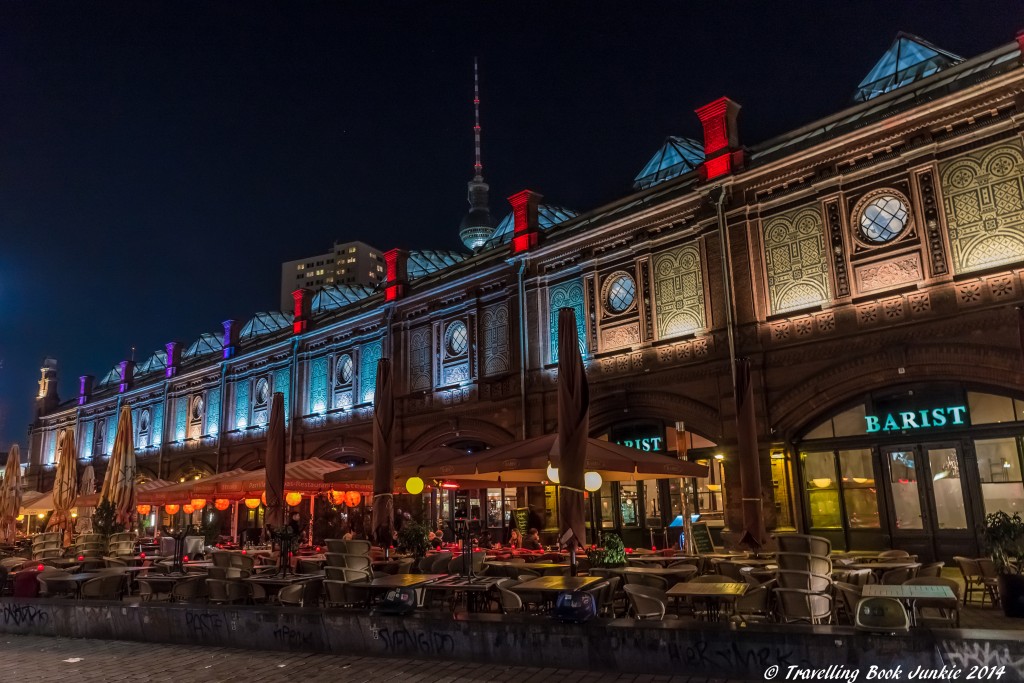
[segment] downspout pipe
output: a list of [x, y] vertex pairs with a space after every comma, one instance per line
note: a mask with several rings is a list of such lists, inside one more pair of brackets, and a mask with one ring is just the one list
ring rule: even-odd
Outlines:
[[527, 312], [525, 298], [524, 274], [527, 266], [527, 261], [525, 257], [520, 260], [517, 275], [517, 287], [520, 318], [519, 325], [520, 363], [520, 384], [521, 418], [522, 422], [521, 431], [521, 437], [524, 441], [527, 437], [527, 388], [526, 384], [527, 374], [528, 351], [527, 338]]
[[726, 312], [726, 326], [731, 374], [734, 388], [736, 384], [736, 363], [737, 359], [734, 326], [734, 304], [731, 280], [731, 268], [730, 245], [724, 211], [724, 203], [728, 195], [728, 189], [723, 186], [718, 186], [719, 196], [715, 202], [717, 221], [722, 257], [723, 289]]

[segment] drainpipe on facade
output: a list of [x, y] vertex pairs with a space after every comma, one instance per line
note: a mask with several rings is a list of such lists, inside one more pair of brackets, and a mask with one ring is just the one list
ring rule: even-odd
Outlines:
[[156, 475], [157, 479], [163, 479], [163, 472], [162, 468], [167, 438], [167, 425], [173, 418], [173, 412], [168, 405], [168, 395], [170, 382], [166, 377], [164, 381], [163, 400], [163, 417], [161, 421], [161, 426], [160, 443], [158, 455], [158, 465]]
[[734, 305], [731, 282], [731, 268], [730, 247], [724, 212], [724, 202], [728, 193], [727, 188], [719, 185], [720, 195], [715, 203], [722, 258], [723, 286], [726, 309], [726, 325], [731, 373], [734, 388], [736, 384], [736, 353], [734, 329], [734, 314], [733, 309]]
[[287, 417], [287, 449], [285, 463], [293, 462], [294, 452], [295, 415], [299, 397], [298, 396], [297, 365], [299, 346], [299, 337], [293, 338], [293, 345], [290, 363], [289, 383], [290, 389], [290, 404]]
[[527, 388], [526, 384], [527, 370], [527, 316], [525, 296], [524, 274], [527, 264], [525, 256], [520, 262], [517, 275], [518, 281], [518, 300], [520, 316], [519, 327], [520, 357], [521, 411], [522, 426], [521, 431], [521, 437], [524, 441], [527, 437]]
[[223, 449], [223, 445], [222, 436], [228, 423], [226, 419], [227, 415], [226, 411], [228, 403], [226, 388], [227, 363], [222, 361], [221, 369], [220, 396], [220, 413], [218, 417], [217, 450], [217, 467], [216, 472], [221, 472]]

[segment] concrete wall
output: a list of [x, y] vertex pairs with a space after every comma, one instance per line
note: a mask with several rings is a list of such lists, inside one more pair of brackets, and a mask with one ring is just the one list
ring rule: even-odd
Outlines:
[[629, 620], [595, 620], [585, 625], [562, 624], [543, 617], [476, 615], [456, 620], [437, 616], [385, 617], [363, 611], [204, 605], [128, 604], [104, 602], [0, 599], [0, 633], [196, 644], [267, 650], [301, 650], [356, 655], [379, 655], [628, 672], [762, 678], [768, 666], [780, 666], [779, 680], [783, 680], [788, 666], [823, 668], [833, 664], [866, 672], [871, 665], [886, 668], [903, 667], [904, 675], [916, 666], [935, 668], [945, 665], [965, 669], [975, 665], [1006, 666], [1004, 680], [1024, 680], [1024, 645], [1019, 632], [1000, 631], [922, 630], [899, 636], [861, 634], [841, 627], [732, 628], [719, 624], [683, 625], [666, 622], [636, 622]]

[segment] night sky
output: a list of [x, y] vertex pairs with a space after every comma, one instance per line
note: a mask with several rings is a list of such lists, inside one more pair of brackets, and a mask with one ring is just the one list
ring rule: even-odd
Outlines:
[[62, 399], [75, 395], [79, 374], [103, 375], [134, 346], [140, 362], [170, 339], [191, 343], [202, 331], [220, 332], [220, 321], [278, 307], [281, 262], [326, 251], [334, 240], [364, 240], [380, 248], [462, 248], [457, 236], [472, 168], [472, 60], [480, 58], [484, 168], [496, 219], [509, 211], [505, 197], [526, 187], [542, 193], [549, 202], [585, 211], [631, 192], [631, 180], [668, 135], [702, 136], [693, 109], [725, 94], [742, 104], [741, 141], [752, 145], [848, 106], [856, 86], [902, 29], [968, 58], [1012, 40], [1024, 21], [1021, 1], [991, 2], [619, 2], [253, 2], [8, 2], [0, 7], [0, 451], [14, 440], [24, 445], [42, 357], [58, 358]]

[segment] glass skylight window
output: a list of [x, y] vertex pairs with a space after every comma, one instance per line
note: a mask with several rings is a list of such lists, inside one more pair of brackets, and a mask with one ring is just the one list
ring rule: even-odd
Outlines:
[[867, 205], [861, 214], [860, 223], [862, 237], [868, 241], [879, 244], [890, 242], [900, 235], [906, 226], [908, 214], [907, 208], [901, 200], [891, 195], [885, 195], [879, 197]]

